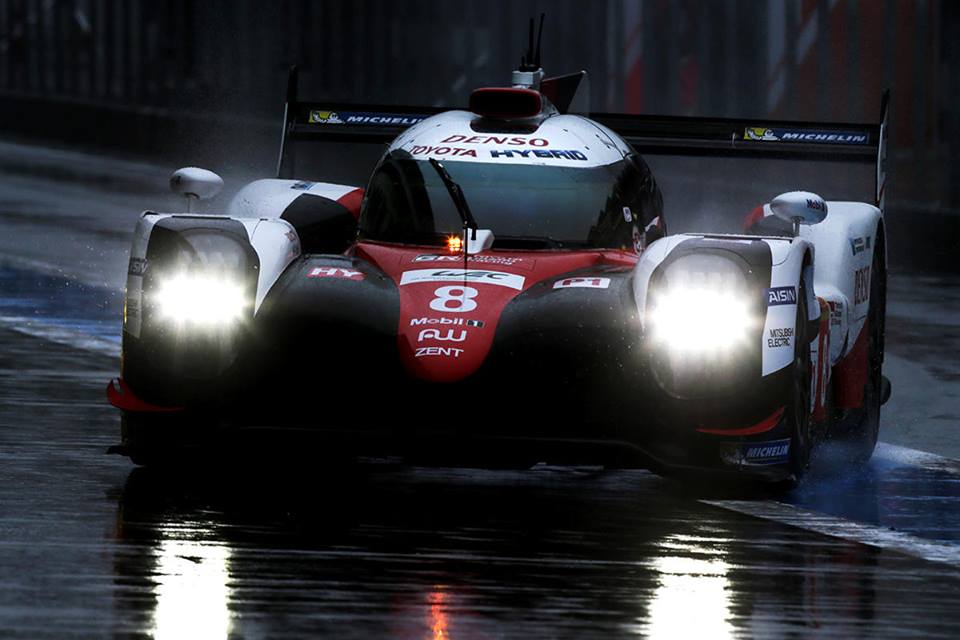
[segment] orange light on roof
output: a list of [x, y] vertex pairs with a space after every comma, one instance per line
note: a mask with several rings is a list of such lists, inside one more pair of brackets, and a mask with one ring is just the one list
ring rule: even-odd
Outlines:
[[452, 235], [447, 237], [447, 246], [448, 250], [452, 253], [459, 253], [462, 249], [462, 238], [457, 235]]

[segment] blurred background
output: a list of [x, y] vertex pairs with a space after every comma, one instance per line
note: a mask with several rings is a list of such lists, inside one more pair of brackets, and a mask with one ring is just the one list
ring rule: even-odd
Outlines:
[[877, 121], [883, 88], [892, 90], [888, 207], [897, 212], [893, 224], [914, 225], [919, 214], [954, 251], [960, 234], [960, 166], [951, 160], [960, 150], [960, 73], [960, 3], [931, 0], [673, 0], [553, 0], [487, 0], [382, 2], [373, 0], [209, 0], [0, 0], [0, 135], [181, 164], [215, 162], [226, 157], [253, 175], [271, 175], [276, 154], [287, 69], [292, 64], [300, 65], [302, 98], [460, 107], [476, 85], [505, 84], [524, 47], [528, 17], [547, 12], [543, 61], [549, 75], [585, 69], [590, 73], [590, 105], [595, 111], [862, 122]]

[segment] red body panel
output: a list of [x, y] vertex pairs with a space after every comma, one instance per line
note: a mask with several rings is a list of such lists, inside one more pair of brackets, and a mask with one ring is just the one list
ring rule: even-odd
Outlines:
[[464, 271], [464, 254], [444, 252], [440, 247], [413, 247], [364, 242], [357, 245], [355, 251], [358, 256], [375, 264], [397, 283], [400, 296], [400, 318], [397, 334], [401, 358], [408, 371], [418, 378], [434, 382], [453, 382], [467, 377], [480, 367], [490, 350], [497, 325], [504, 308], [515, 297], [541, 281], [593, 266], [634, 266], [636, 255], [615, 251], [488, 251], [470, 256]]

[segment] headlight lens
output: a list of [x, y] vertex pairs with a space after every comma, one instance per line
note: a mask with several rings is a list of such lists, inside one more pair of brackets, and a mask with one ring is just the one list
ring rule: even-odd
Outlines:
[[749, 337], [756, 324], [745, 273], [735, 262], [721, 256], [709, 254], [697, 254], [678, 259], [667, 266], [650, 294], [648, 325], [650, 336], [655, 345], [677, 356], [720, 355], [741, 346]]
[[231, 325], [239, 321], [244, 315], [249, 305], [242, 282], [234, 276], [223, 274], [214, 274], [181, 272], [164, 277], [159, 281], [154, 297], [160, 317], [164, 320], [179, 326], [188, 325], [195, 325], [203, 327], [215, 327]]

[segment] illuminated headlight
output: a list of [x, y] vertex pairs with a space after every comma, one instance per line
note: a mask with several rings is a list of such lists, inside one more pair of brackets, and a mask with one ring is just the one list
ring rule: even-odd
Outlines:
[[650, 293], [647, 327], [654, 345], [678, 356], [721, 355], [743, 345], [755, 329], [757, 321], [743, 270], [731, 260], [713, 254], [697, 254], [683, 257], [668, 265]]
[[228, 275], [214, 274], [180, 273], [167, 276], [159, 281], [154, 297], [157, 310], [163, 320], [178, 325], [194, 325], [206, 327], [214, 327], [231, 325], [239, 321], [245, 314], [249, 305], [243, 283], [236, 278]]

